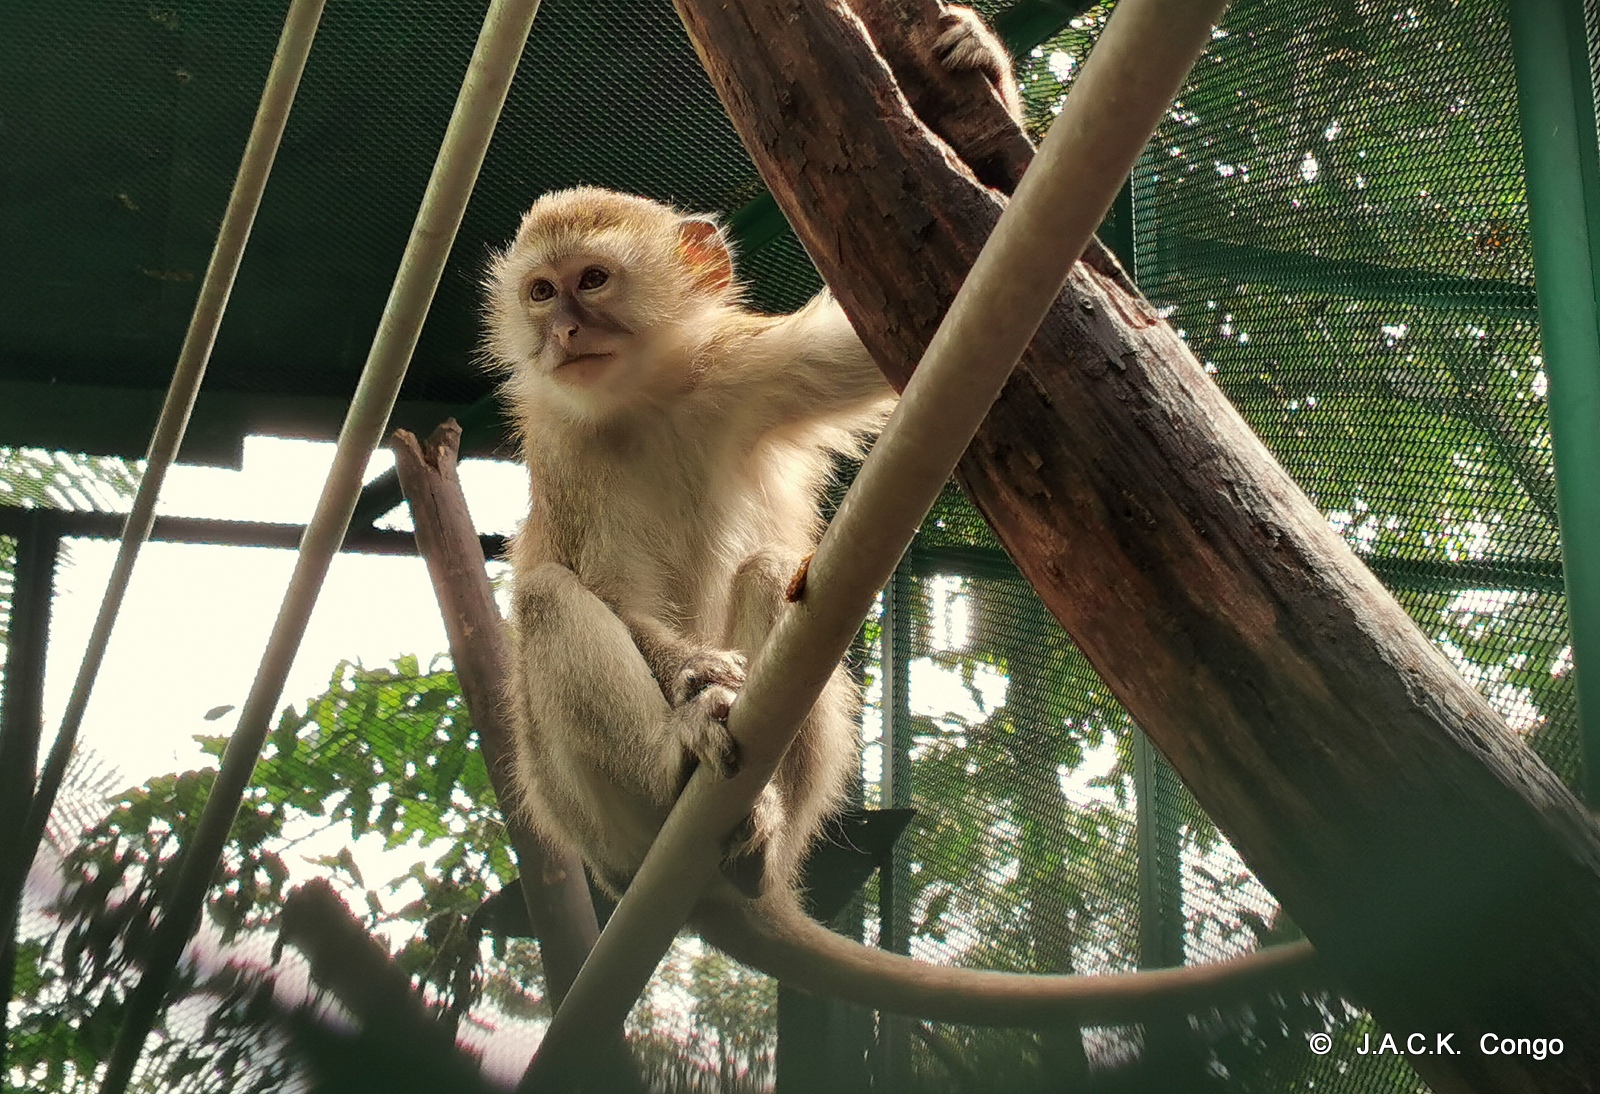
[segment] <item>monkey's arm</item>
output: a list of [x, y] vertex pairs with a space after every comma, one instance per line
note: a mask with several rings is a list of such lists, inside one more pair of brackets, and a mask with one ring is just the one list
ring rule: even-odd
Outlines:
[[837, 301], [825, 290], [796, 313], [774, 319], [743, 343], [722, 367], [707, 374], [706, 393], [734, 410], [734, 428], [755, 437], [790, 426], [819, 423], [854, 431], [871, 431], [880, 426], [896, 395], [872, 360]]
[[[662, 681], [641, 650], [635, 632], [567, 568], [547, 562], [526, 573], [517, 573], [512, 614], [528, 727], [536, 736], [531, 743], [543, 750], [541, 777], [550, 770], [593, 770], [658, 804], [668, 804], [677, 795], [685, 754], [724, 767], [730, 747], [725, 728], [712, 724], [717, 711], [699, 709], [719, 700], [714, 688], [702, 685], [694, 696], [671, 696], [672, 676]], [[724, 704], [731, 701], [731, 693], [719, 697]]]

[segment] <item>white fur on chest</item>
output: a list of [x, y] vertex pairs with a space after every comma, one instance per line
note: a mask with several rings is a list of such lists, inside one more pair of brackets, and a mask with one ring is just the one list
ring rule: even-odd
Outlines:
[[583, 498], [568, 498], [588, 510], [587, 534], [575, 553], [574, 566], [583, 582], [618, 607], [643, 613], [708, 642], [721, 642], [732, 576], [739, 564], [762, 545], [784, 540], [783, 526], [804, 527], [807, 513], [785, 520], [794, 503], [794, 484], [772, 482], [764, 452], [733, 453], [701, 436], [691, 445], [664, 427], [658, 435], [635, 438], [646, 450], [600, 454], [588, 470], [589, 490]]

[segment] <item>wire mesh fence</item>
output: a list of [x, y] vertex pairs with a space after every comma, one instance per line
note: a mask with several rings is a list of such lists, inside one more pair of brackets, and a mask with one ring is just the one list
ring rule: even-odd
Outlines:
[[[1282, 463], [1439, 646], [1553, 768], [1575, 783], [1580, 753], [1506, 12], [1487, 0], [1273, 4], [1237, 4], [1131, 181], [1131, 197], [1108, 228], [1140, 282]], [[1224, 958], [1297, 933], [1005, 559], [984, 523], [953, 493], [942, 500], [864, 633], [863, 801], [917, 810], [894, 858], [835, 925], [925, 959], [1031, 972], [1093, 973]], [[277, 920], [287, 894], [308, 876], [327, 878], [492, 1081], [510, 1081], [535, 1046], [545, 1015], [543, 968], [508, 900], [515, 871], [449, 664], [423, 649], [382, 664], [331, 663], [321, 693], [290, 695], [238, 823], [176, 997], [141, 1066], [137, 1088], [188, 1091], [406, 1088], [430, 1066], [380, 1038], [350, 985], [312, 977], [292, 946], [275, 953]], [[279, 390], [298, 359], [306, 390], [339, 395], [382, 302], [357, 271], [397, 257], [407, 219], [383, 215], [419, 194], [482, 5], [394, 6], [379, 25], [364, 6], [332, 6], [237, 295], [244, 311], [217, 350], [216, 382], [229, 391]], [[105, 77], [39, 106], [22, 138], [41, 223], [111, 223], [119, 302], [77, 333], [81, 383], [105, 383], [119, 326], [181, 332], [187, 256], [202, 255], [250, 116], [250, 67], [269, 47], [276, 20], [194, 4], [108, 10], [92, 48]], [[482, 241], [503, 238], [533, 192], [587, 180], [732, 213], [760, 192], [669, 8], [565, 5], [547, 2], [519, 82], [420, 352], [445, 364], [424, 374], [425, 396], [465, 401], [483, 393], [469, 359]], [[172, 863], [211, 777], [204, 765], [129, 779], [81, 756], [34, 867], [11, 974], [6, 1082], [23, 1089], [92, 1090]], [[1426, 1089], [1401, 1057], [1357, 1055], [1372, 1019], [1331, 995], [1312, 994], [1161, 1028], [1016, 1033], [883, 1019], [858, 1063], [874, 1090], [1044, 1090], [1089, 1081], [1133, 1083], [1160, 1048], [1193, 1090], [1401, 1092]], [[775, 985], [684, 939], [629, 1027], [657, 1089], [768, 1090], [779, 1072]], [[127, 487], [125, 468], [0, 451], [0, 502], [83, 510]], [[1030, 129], [1042, 133], [1110, 9], [1096, 6], [1020, 62]], [[117, 134], [130, 168], [53, 194], [41, 182], [68, 172], [42, 134], [89, 119]], [[792, 308], [817, 286], [802, 250], [786, 232], [742, 257], [759, 305]], [[60, 17], [34, 5], [15, 23], [44, 69], [67, 36]], [[6, 325], [42, 345], [61, 329], [58, 300], [25, 297]], [[187, 184], [176, 189], [133, 169], [159, 156], [182, 159]], [[0, 625], [9, 622], [15, 540], [0, 536]], [[305, 263], [323, 295], [309, 313], [287, 288]], [[206, 114], [172, 109], [195, 86], [222, 87]], [[1336, 1038], [1327, 1057], [1306, 1052], [1310, 1032]], [[3, 91], [16, 101], [28, 73], [13, 70]], [[117, 98], [129, 71], [141, 93]], [[354, 1053], [362, 1075], [337, 1070]]]

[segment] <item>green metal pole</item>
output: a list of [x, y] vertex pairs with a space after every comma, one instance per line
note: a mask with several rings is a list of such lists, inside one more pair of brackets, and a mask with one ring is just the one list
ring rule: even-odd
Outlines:
[[1583, 671], [1595, 674], [1600, 663], [1600, 290], [1600, 156], [1582, 10], [1579, 0], [1511, 0], [1510, 13], [1545, 369], [1548, 380], [1548, 399], [1584, 767], [1584, 794], [1591, 807], [1600, 805], [1600, 697], [1591, 678], [1586, 692]]
[[[912, 732], [910, 697], [910, 663], [913, 656], [913, 626], [914, 566], [902, 559], [885, 587], [882, 635], [883, 663], [883, 807], [896, 809], [911, 808], [913, 801], [911, 766]], [[907, 844], [896, 843], [879, 877], [880, 947], [896, 953], [909, 954], [910, 910], [908, 898], [911, 876]], [[911, 1026], [902, 1016], [882, 1012], [879, 1016], [872, 1068], [876, 1082], [896, 1091], [910, 1084]]]
[[496, 0], [489, 9], [341, 434], [333, 462], [311, 523], [307, 526], [284, 600], [195, 832], [186, 842], [177, 879], [152, 942], [145, 973], [132, 993], [102, 1088], [102, 1094], [123, 1094], [166, 994], [169, 981], [202, 910], [204, 899], [267, 734], [289, 671], [333, 557], [337, 553], [359, 497], [368, 459], [381, 440], [469, 199], [539, 5], [539, 0]]

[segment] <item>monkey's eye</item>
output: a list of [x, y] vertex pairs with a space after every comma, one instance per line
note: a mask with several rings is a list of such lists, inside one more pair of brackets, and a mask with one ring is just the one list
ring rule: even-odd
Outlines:
[[537, 302], [546, 301], [554, 297], [557, 290], [551, 281], [544, 279], [536, 279], [528, 286], [528, 296], [530, 300]]
[[581, 290], [591, 290], [599, 288], [608, 281], [609, 275], [606, 270], [598, 267], [589, 267], [581, 273], [577, 286]]

